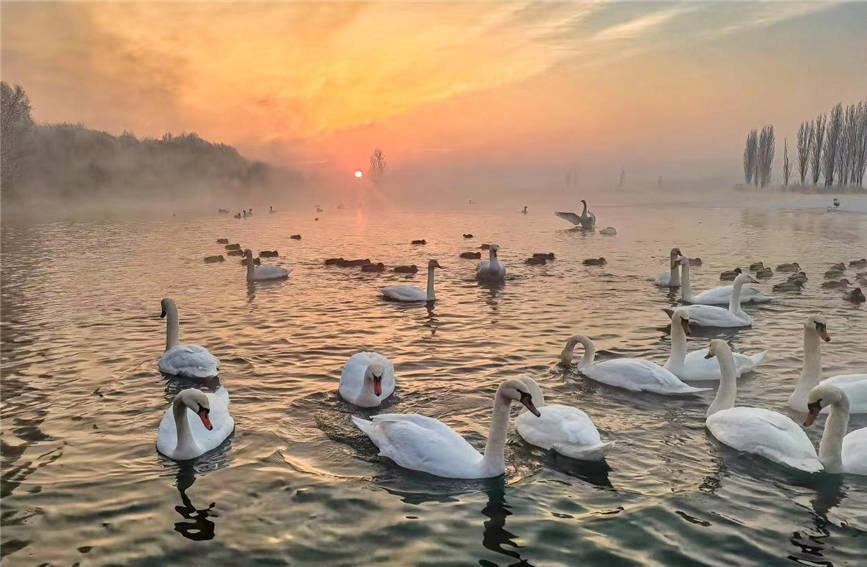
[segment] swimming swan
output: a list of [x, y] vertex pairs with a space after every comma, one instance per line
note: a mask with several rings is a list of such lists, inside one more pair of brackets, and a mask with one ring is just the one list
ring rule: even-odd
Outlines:
[[549, 449], [567, 457], [588, 461], [598, 461], [603, 459], [607, 451], [613, 446], [613, 442], [603, 443], [598, 431], [590, 418], [582, 411], [575, 407], [560, 405], [545, 405], [544, 399], [540, 386], [531, 378], [522, 378], [540, 415], [536, 417], [526, 410], [516, 419], [516, 428], [520, 436], [529, 443], [544, 449]]
[[801, 427], [787, 416], [766, 409], [747, 407], [735, 407], [737, 385], [734, 359], [727, 343], [719, 338], [710, 341], [708, 357], [716, 357], [719, 363], [722, 376], [716, 396], [707, 412], [706, 427], [718, 441], [739, 451], [756, 454], [781, 464], [809, 472], [821, 471], [823, 467], [811, 442]]
[[339, 387], [339, 394], [346, 401], [360, 407], [375, 407], [392, 394], [395, 388], [394, 368], [392, 363], [385, 357], [377, 353], [364, 351], [352, 355], [344, 366], [341, 376]]
[[[725, 305], [729, 304], [734, 289], [734, 285], [722, 286], [716, 287], [696, 295], [692, 293], [689, 276], [689, 265], [688, 258], [682, 257], [679, 262], [681, 267], [681, 294], [683, 303], [711, 305]], [[775, 299], [771, 296], [767, 296], [761, 293], [761, 290], [753, 287], [744, 287], [741, 292], [740, 303], [754, 303], [767, 302]], [[753, 283], [758, 283], [753, 280]]]
[[819, 447], [818, 456], [827, 473], [845, 473], [867, 475], [867, 427], [856, 430], [846, 434], [849, 420], [849, 401], [844, 391], [832, 385], [821, 384], [811, 390], [808, 397], [809, 412], [804, 425], [810, 426], [823, 408], [830, 408], [830, 413], [825, 423], [824, 430]]
[[616, 359], [595, 363], [595, 348], [593, 343], [588, 337], [577, 335], [569, 339], [560, 356], [560, 362], [564, 365], [571, 364], [576, 343], [581, 343], [584, 348], [584, 356], [577, 366], [578, 371], [589, 378], [599, 382], [633, 391], [646, 391], [666, 395], [692, 394], [709, 390], [709, 388], [696, 388], [683, 383], [680, 379], [668, 370], [647, 360], [631, 358]]
[[[729, 305], [728, 309], [712, 305], [696, 304], [690, 306], [690, 323], [703, 327], [729, 328], [734, 327], [747, 327], [752, 325], [752, 318], [743, 311], [740, 299], [744, 284], [748, 282], [755, 282], [751, 275], [744, 273], [734, 279], [733, 292], [729, 299]], [[684, 271], [682, 290], [688, 289], [688, 270], [685, 263], [681, 263]], [[671, 314], [671, 310], [665, 309], [667, 313]]]
[[678, 260], [681, 255], [680, 249], [675, 247], [670, 250], [670, 270], [662, 273], [654, 282], [658, 287], [679, 287], [681, 282], [681, 277]]
[[[705, 358], [708, 348], [700, 349], [687, 354], [687, 335], [689, 335], [690, 310], [694, 307], [677, 307], [672, 314], [671, 333], [671, 354], [664, 367], [684, 381], [709, 380], [720, 380], [721, 376], [720, 367], [717, 361]], [[733, 353], [738, 377], [744, 373], [751, 371], [764, 360], [767, 350], [750, 356], [737, 353]]]
[[827, 322], [823, 315], [817, 314], [808, 317], [804, 325], [803, 343], [804, 347], [804, 361], [800, 378], [798, 384], [789, 399], [789, 406], [793, 409], [800, 412], [808, 412], [807, 398], [810, 391], [818, 385], [833, 385], [844, 391], [848, 400], [850, 413], [867, 413], [867, 374], [855, 374], [837, 375], [822, 380], [821, 344], [820, 339], [830, 343], [831, 339], [827, 331]]
[[506, 271], [505, 267], [498, 259], [498, 254], [499, 246], [494, 244], [489, 247], [489, 260], [481, 261], [477, 267], [476, 279], [484, 281], [501, 281], [505, 279]]
[[[159, 426], [156, 448], [160, 453], [174, 460], [181, 461], [195, 458], [219, 446], [234, 431], [234, 421], [228, 411], [229, 397], [227, 390], [222, 386], [214, 393], [206, 394], [197, 389], [186, 389], [177, 394], [170, 408], [166, 412]], [[190, 409], [198, 418], [190, 421]]]
[[510, 416], [509, 411], [512, 402], [517, 400], [536, 416], [540, 415], [524, 381], [517, 379], [510, 379], [501, 384], [495, 395], [492, 420], [484, 454], [480, 454], [459, 434], [439, 420], [415, 414], [384, 414], [373, 416], [370, 421], [353, 416], [352, 421], [379, 449], [379, 454], [389, 458], [403, 468], [420, 471], [446, 478], [475, 479], [501, 476], [505, 471], [504, 449]]
[[584, 229], [591, 230], [595, 228], [596, 217], [592, 212], [588, 212], [588, 207], [586, 201], [582, 199], [583, 210], [580, 216], [572, 212], [555, 212], [555, 215], [571, 223]]
[[431, 302], [436, 300], [434, 289], [434, 269], [437, 268], [443, 269], [436, 260], [429, 260], [428, 265], [427, 290], [426, 291], [414, 286], [386, 286], [379, 289], [385, 298], [402, 302]]
[[262, 281], [283, 279], [288, 278], [291, 271], [279, 266], [271, 265], [265, 265], [255, 266], [251, 250], [247, 249], [245, 252], [245, 256], [247, 263], [247, 281]]
[[196, 344], [184, 345], [179, 345], [179, 321], [177, 305], [173, 299], [165, 298], [161, 302], [161, 318], [166, 318], [166, 347], [165, 351], [159, 360], [159, 370], [164, 374], [189, 378], [211, 378], [218, 375], [220, 361], [205, 348]]

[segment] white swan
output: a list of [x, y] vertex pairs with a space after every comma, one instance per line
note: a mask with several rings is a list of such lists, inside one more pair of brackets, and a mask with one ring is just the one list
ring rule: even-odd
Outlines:
[[867, 428], [862, 428], [846, 434], [849, 420], [849, 401], [845, 392], [834, 385], [820, 384], [811, 390], [808, 396], [809, 413], [803, 425], [810, 426], [823, 408], [830, 408], [830, 413], [825, 423], [823, 435], [819, 447], [818, 456], [827, 473], [845, 473], [867, 475]]
[[[685, 257], [681, 257], [679, 261], [681, 268], [681, 289], [682, 299], [684, 303], [694, 304], [715, 305], [725, 305], [729, 304], [734, 290], [734, 285], [722, 286], [716, 287], [696, 295], [692, 293], [689, 276], [689, 259]], [[759, 289], [752, 287], [744, 287], [741, 292], [740, 303], [757, 303], [768, 302], [774, 299], [773, 296], [765, 296]], [[759, 283], [754, 280], [749, 280], [755, 283]]]
[[509, 421], [509, 409], [512, 401], [518, 401], [536, 416], [540, 415], [524, 382], [516, 378], [502, 382], [495, 396], [492, 420], [485, 450], [482, 455], [453, 429], [438, 420], [416, 414], [383, 414], [374, 416], [370, 421], [353, 416], [352, 420], [359, 429], [366, 434], [379, 449], [381, 455], [389, 458], [402, 467], [448, 478], [474, 479], [501, 476], [505, 471], [504, 449]]
[[[717, 380], [721, 378], [720, 366], [716, 361], [706, 358], [708, 352], [707, 348], [700, 349], [687, 354], [687, 341], [686, 337], [689, 333], [690, 311], [694, 307], [677, 307], [672, 314], [671, 333], [671, 354], [664, 367], [683, 380], [687, 381], [706, 380]], [[738, 377], [747, 372], [751, 371], [764, 360], [767, 350], [750, 356], [737, 353], [733, 353]]]
[[624, 358], [595, 363], [595, 346], [588, 337], [577, 335], [569, 339], [560, 356], [560, 363], [566, 365], [571, 364], [576, 343], [581, 343], [584, 348], [584, 354], [576, 369], [587, 377], [602, 383], [634, 391], [646, 391], [666, 395], [690, 394], [709, 390], [709, 388], [698, 388], [687, 385], [671, 372], [660, 366], [647, 360], [631, 358]]
[[430, 302], [436, 300], [434, 289], [434, 269], [437, 268], [443, 269], [436, 260], [429, 260], [428, 265], [427, 290], [426, 291], [414, 286], [387, 286], [380, 288], [381, 293], [388, 299], [404, 302], [420, 302], [425, 301]]
[[284, 279], [289, 277], [291, 271], [279, 266], [271, 265], [265, 265], [255, 266], [251, 250], [247, 249], [245, 254], [247, 269], [247, 281], [262, 281]]
[[173, 299], [165, 298], [161, 302], [161, 318], [166, 318], [167, 322], [166, 333], [166, 347], [165, 351], [159, 360], [159, 370], [167, 375], [201, 379], [214, 377], [218, 375], [220, 361], [205, 348], [199, 345], [179, 345], [179, 321], [177, 305]]
[[592, 230], [595, 226], [596, 218], [592, 212], [588, 212], [588, 207], [586, 201], [582, 199], [581, 201], [583, 208], [581, 215], [571, 212], [555, 212], [555, 215], [577, 226], [580, 226], [584, 229]]
[[833, 385], [844, 391], [848, 400], [850, 413], [867, 413], [867, 374], [857, 374], [837, 375], [822, 380], [821, 344], [820, 339], [830, 343], [831, 339], [827, 331], [827, 321], [820, 313], [808, 317], [804, 325], [803, 343], [804, 347], [804, 362], [799, 382], [789, 399], [789, 406], [796, 411], [803, 412], [808, 411], [807, 398], [810, 391], [818, 385]]
[[707, 412], [706, 426], [715, 438], [722, 443], [739, 451], [756, 454], [781, 464], [809, 472], [821, 471], [823, 467], [811, 442], [801, 427], [788, 417], [766, 409], [734, 406], [737, 391], [735, 365], [731, 350], [725, 340], [715, 339], [710, 341], [708, 357], [716, 357], [719, 363], [722, 376], [716, 396]]
[[[177, 394], [170, 408], [166, 412], [159, 426], [156, 448], [161, 454], [178, 461], [193, 459], [219, 446], [234, 431], [234, 421], [228, 411], [229, 397], [227, 390], [222, 386], [214, 393], [206, 394], [197, 389], [186, 389]], [[197, 415], [198, 419], [190, 420], [191, 415]]]
[[[743, 311], [740, 298], [744, 284], [748, 282], [756, 282], [750, 274], [740, 274], [734, 281], [733, 292], [730, 297], [728, 309], [723, 308], [712, 305], [699, 304], [690, 306], [690, 323], [703, 327], [729, 328], [734, 327], [747, 327], [752, 325], [752, 318]], [[682, 263], [684, 270], [684, 277], [682, 281], [682, 290], [688, 288], [687, 264]], [[665, 309], [666, 313], [672, 314], [670, 309]]]
[[681, 252], [679, 248], [675, 247], [670, 250], [670, 267], [669, 271], [664, 272], [655, 280], [654, 285], [661, 287], [679, 287], [681, 282], [681, 275], [678, 262]]
[[498, 259], [498, 254], [499, 246], [493, 243], [489, 249], [489, 259], [478, 263], [476, 277], [478, 280], [489, 281], [501, 281], [505, 279], [506, 273], [506, 268]]
[[349, 358], [342, 371], [339, 387], [339, 394], [346, 401], [360, 407], [375, 407], [392, 394], [395, 388], [394, 368], [392, 363], [385, 357], [377, 353], [364, 351], [355, 354]]
[[527, 377], [522, 379], [540, 415], [536, 417], [526, 410], [516, 419], [516, 428], [520, 436], [529, 443], [545, 449], [549, 449], [568, 457], [580, 460], [597, 461], [604, 459], [606, 452], [613, 446], [613, 442], [602, 443], [599, 433], [592, 421], [584, 412], [575, 407], [560, 405], [545, 405], [544, 398], [540, 386], [531, 378]]

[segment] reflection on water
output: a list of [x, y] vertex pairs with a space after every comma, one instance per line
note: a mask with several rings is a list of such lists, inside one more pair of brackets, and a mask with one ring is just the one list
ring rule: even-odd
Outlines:
[[[0, 444], [3, 565], [382, 564], [463, 565], [692, 564], [815, 564], [854, 565], [863, 560], [867, 480], [852, 476], [798, 475], [722, 448], [704, 431], [704, 415], [712, 394], [679, 399], [628, 392], [599, 384], [556, 362], [567, 337], [581, 333], [594, 338], [600, 360], [629, 355], [664, 362], [671, 348], [666, 314], [677, 295], [652, 285], [674, 246], [705, 261], [694, 269], [697, 291], [719, 285], [719, 272], [760, 260], [770, 265], [797, 260], [811, 277], [801, 294], [780, 294], [777, 302], [747, 307], [755, 326], [688, 337], [690, 351], [705, 346], [708, 336], [724, 336], [740, 351], [770, 350], [764, 364], [739, 380], [738, 403], [789, 413], [785, 404], [802, 367], [801, 330], [805, 315], [822, 310], [835, 340], [822, 347], [825, 374], [863, 372], [862, 346], [867, 340], [867, 308], [842, 301], [837, 292], [819, 287], [828, 264], [864, 256], [867, 216], [767, 207], [759, 211], [694, 206], [594, 207], [600, 224], [618, 227], [616, 238], [566, 229], [552, 213], [410, 213], [325, 211], [315, 223], [308, 214], [276, 213], [240, 221], [218, 217], [2, 225], [2, 333], [2, 440]], [[349, 419], [389, 411], [417, 413], [441, 419], [481, 450], [487, 438], [494, 392], [502, 380], [525, 374], [538, 380], [550, 402], [580, 407], [614, 445], [603, 464], [580, 463], [527, 445], [510, 429], [506, 477], [489, 481], [449, 481], [402, 470], [386, 460]], [[158, 424], [178, 390], [193, 386], [212, 391], [221, 383], [229, 390], [236, 434], [217, 450], [183, 467], [159, 456], [154, 448]], [[222, 360], [220, 380], [205, 384], [161, 377], [156, 365], [164, 345], [165, 323], [154, 315], [161, 297], [179, 302], [182, 342], [203, 345]], [[358, 410], [335, 395], [341, 368], [350, 355], [361, 350], [378, 349], [395, 363], [398, 389], [380, 409]], [[450, 268], [437, 274], [437, 302], [411, 305], [382, 301], [380, 286], [425, 281], [390, 272], [372, 273], [323, 266], [325, 257], [364, 257], [393, 267], [438, 258]], [[203, 255], [221, 252], [214, 240], [225, 237], [252, 249], [279, 249], [275, 263], [294, 270], [286, 281], [248, 283], [238, 262], [203, 264]], [[480, 284], [474, 279], [476, 262], [458, 260], [469, 231], [481, 242], [497, 242], [509, 275], [505, 284]], [[526, 266], [523, 260], [536, 251], [555, 252], [556, 259], [543, 266]], [[603, 269], [582, 266], [582, 259], [603, 256], [609, 261]], [[850, 428], [867, 426], [867, 416], [852, 416]], [[414, 237], [428, 240], [423, 250], [408, 244]], [[807, 432], [818, 443], [822, 423]]]

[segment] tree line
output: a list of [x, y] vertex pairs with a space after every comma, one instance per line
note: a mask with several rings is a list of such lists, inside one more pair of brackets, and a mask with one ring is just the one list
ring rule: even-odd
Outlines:
[[2, 111], [0, 115], [2, 134], [0, 173], [4, 201], [23, 201], [33, 197], [87, 199], [110, 195], [160, 197], [190, 196], [195, 191], [242, 193], [251, 188], [263, 186], [274, 169], [264, 163], [245, 159], [232, 146], [209, 142], [192, 133], [180, 135], [165, 134], [162, 138], [138, 138], [128, 131], [116, 136], [100, 131], [88, 129], [79, 124], [38, 124], [31, 118], [31, 104], [23, 88], [2, 82]]
[[[794, 164], [802, 186], [809, 185], [826, 188], [852, 186], [863, 188], [865, 168], [867, 164], [867, 102], [862, 101], [845, 107], [839, 103], [827, 113], [820, 113], [815, 119], [802, 122], [797, 132], [796, 163], [789, 159], [788, 140], [784, 139], [784, 148], [782, 172], [784, 185], [788, 186]], [[757, 188], [770, 184], [774, 153], [774, 126], [765, 126], [760, 133], [754, 129], [748, 133], [743, 156], [744, 177], [747, 184], [754, 184]]]

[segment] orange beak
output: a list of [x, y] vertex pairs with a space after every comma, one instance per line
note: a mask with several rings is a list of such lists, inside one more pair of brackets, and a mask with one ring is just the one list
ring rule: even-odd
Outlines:
[[212, 430], [213, 426], [209, 419], [208, 410], [203, 408], [197, 413], [204, 425], [208, 430]]

